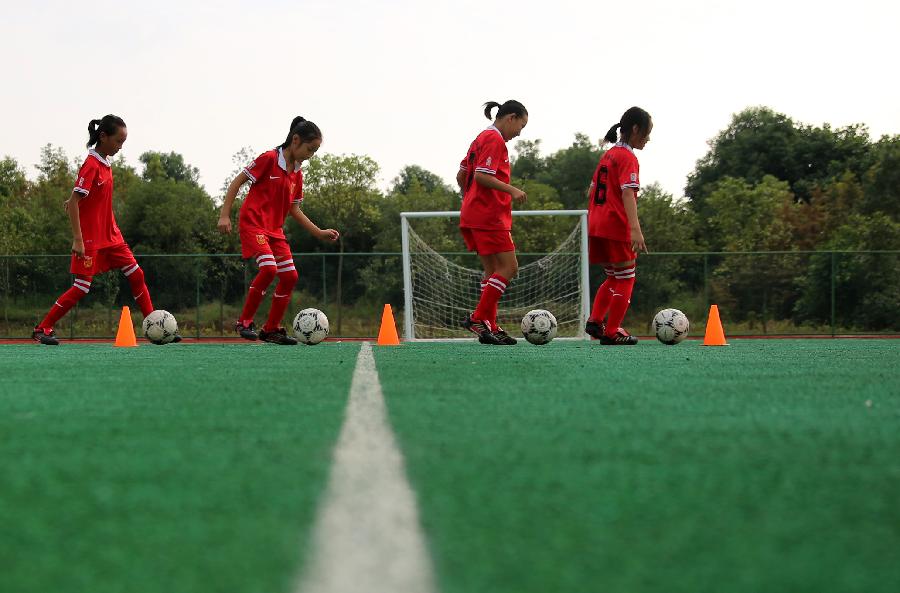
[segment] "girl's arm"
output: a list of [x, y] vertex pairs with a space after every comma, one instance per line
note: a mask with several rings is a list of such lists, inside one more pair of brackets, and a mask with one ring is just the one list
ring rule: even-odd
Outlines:
[[292, 203], [289, 213], [292, 218], [298, 222], [298, 224], [313, 236], [321, 240], [337, 241], [340, 236], [339, 231], [332, 229], [321, 229], [304, 214], [297, 203]]
[[495, 189], [510, 194], [513, 200], [519, 203], [524, 203], [527, 197], [523, 191], [511, 185], [502, 182], [492, 175], [476, 171], [475, 176], [475, 181], [480, 185], [489, 189]]
[[467, 171], [460, 169], [456, 176], [456, 180], [460, 190], [465, 190], [464, 186], [467, 176]]
[[217, 226], [220, 231], [227, 234], [232, 232], [231, 211], [232, 207], [238, 193], [242, 185], [246, 183], [249, 179], [245, 173], [241, 171], [228, 187]]
[[622, 195], [623, 203], [631, 233], [631, 246], [633, 251], [640, 252], [649, 253], [641, 229], [637, 213], [636, 196], [635, 192], [633, 188], [625, 188]]
[[85, 251], [79, 216], [79, 204], [80, 194], [73, 191], [72, 196], [63, 204], [68, 214], [72, 230], [73, 238], [72, 250], [78, 257], [84, 257]]

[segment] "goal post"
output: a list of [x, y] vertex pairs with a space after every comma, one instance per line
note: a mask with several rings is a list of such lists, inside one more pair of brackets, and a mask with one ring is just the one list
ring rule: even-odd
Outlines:
[[[469, 335], [458, 323], [477, 305], [483, 271], [475, 255], [462, 252], [462, 239], [458, 238], [459, 249], [445, 250], [440, 252], [426, 242], [416, 231], [416, 223], [425, 219], [444, 219], [448, 222], [461, 216], [458, 210], [433, 212], [401, 212], [401, 232], [404, 299], [404, 336], [406, 340], [463, 338]], [[518, 276], [511, 281], [506, 293], [499, 303], [498, 322], [516, 333], [521, 317], [530, 309], [547, 309], [557, 317], [560, 328], [560, 336], [587, 339], [584, 329], [590, 310], [587, 210], [513, 210], [513, 217], [568, 217], [573, 221], [565, 236], [560, 235], [558, 246], [534, 261], [520, 266]]]

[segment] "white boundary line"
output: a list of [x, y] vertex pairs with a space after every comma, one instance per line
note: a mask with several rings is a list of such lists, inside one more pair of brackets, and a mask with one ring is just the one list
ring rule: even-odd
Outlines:
[[431, 561], [419, 521], [415, 495], [406, 477], [403, 458], [388, 422], [385, 404], [370, 343], [363, 342], [357, 359], [343, 426], [333, 453], [333, 462], [328, 486], [318, 511], [310, 554], [296, 591], [306, 593], [436, 593]]

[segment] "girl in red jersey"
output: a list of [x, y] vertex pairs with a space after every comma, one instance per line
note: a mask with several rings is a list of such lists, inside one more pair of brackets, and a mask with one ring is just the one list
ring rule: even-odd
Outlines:
[[[232, 229], [230, 214], [233, 203], [241, 186], [248, 181], [253, 185], [241, 207], [239, 218], [239, 230], [243, 258], [255, 258], [259, 271], [250, 287], [240, 319], [236, 323], [236, 332], [249, 341], [259, 339], [282, 345], [296, 345], [297, 340], [289, 336], [280, 323], [290, 302], [290, 295], [298, 276], [283, 228], [287, 214], [293, 218], [312, 235], [322, 240], [336, 241], [340, 234], [334, 229], [320, 229], [299, 209], [303, 199], [301, 163], [315, 154], [322, 142], [322, 134], [317, 125], [297, 116], [291, 124], [288, 136], [283, 144], [262, 154], [247, 166], [232, 182], [227, 191], [218, 224], [219, 231], [230, 233]], [[260, 332], [256, 332], [253, 319], [267, 288], [278, 274], [278, 280], [267, 320]]]
[[502, 104], [493, 101], [485, 104], [484, 114], [490, 121], [492, 109], [498, 108], [493, 124], [477, 136], [470, 146], [467, 156], [462, 161], [456, 179], [463, 193], [460, 221], [460, 229], [468, 250], [478, 253], [484, 270], [481, 296], [475, 311], [463, 320], [462, 326], [477, 335], [482, 344], [514, 345], [517, 341], [496, 325], [497, 305], [508, 284], [517, 274], [518, 266], [511, 234], [511, 207], [513, 199], [519, 203], [526, 201], [526, 193], [510, 184], [510, 165], [506, 143], [519, 135], [528, 122], [528, 112], [519, 101], [509, 100]]
[[[635, 280], [637, 252], [648, 252], [637, 214], [637, 197], [640, 186], [639, 177], [639, 164], [633, 150], [643, 149], [649, 140], [653, 125], [650, 115], [640, 107], [632, 107], [624, 113], [619, 123], [612, 126], [604, 139], [617, 144], [603, 154], [595, 171], [589, 191], [589, 263], [603, 265], [607, 275], [605, 282], [598, 288], [590, 316], [584, 331], [605, 345], [634, 345], [639, 340], [620, 327], [628, 308]], [[620, 137], [616, 143], [618, 128]]]
[[[52, 326], [89, 292], [93, 276], [115, 268], [120, 268], [128, 280], [135, 300], [145, 317], [154, 310], [143, 274], [116, 223], [112, 207], [113, 178], [110, 158], [119, 152], [127, 137], [127, 129], [123, 119], [111, 114], [89, 123], [89, 153], [79, 172], [72, 195], [65, 203], [73, 232], [72, 255], [70, 269], [75, 276], [74, 285], [57, 300], [45, 317], [33, 330], [33, 338], [43, 345], [59, 345]], [[182, 338], [176, 335], [175, 342]]]

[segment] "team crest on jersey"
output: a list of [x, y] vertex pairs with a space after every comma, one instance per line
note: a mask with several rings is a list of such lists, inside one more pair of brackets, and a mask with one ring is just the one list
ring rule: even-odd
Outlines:
[[83, 259], [84, 263], [84, 268], [92, 268], [93, 264], [93, 258], [94, 257], [85, 255]]
[[256, 237], [257, 243], [260, 245], [265, 245], [266, 243], [266, 239], [264, 234], [257, 234]]
[[80, 177], [78, 184], [79, 187], [83, 187], [84, 183], [84, 177]]
[[486, 166], [490, 166], [492, 162], [492, 157], [488, 156], [485, 163]]
[[633, 182], [637, 182], [637, 173], [631, 173], [630, 176], [630, 181]]
[[294, 181], [290, 182], [290, 195], [293, 196], [295, 190], [296, 184]]

